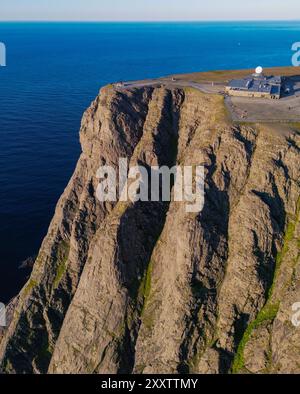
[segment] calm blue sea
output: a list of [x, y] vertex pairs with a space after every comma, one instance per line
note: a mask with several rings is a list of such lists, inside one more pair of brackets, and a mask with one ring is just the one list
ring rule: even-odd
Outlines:
[[82, 113], [96, 95], [100, 87], [112, 81], [136, 79], [203, 70], [253, 68], [258, 65], [267, 66], [291, 65], [291, 43], [300, 40], [300, 22], [244, 23], [24, 23], [0, 23], [0, 42], [5, 42], [7, 49], [7, 67], [0, 67], [0, 266], [0, 300], [5, 302], [23, 286], [25, 273], [17, 269], [21, 261], [37, 252], [53, 214], [55, 205], [71, 175], [80, 152], [78, 133]]

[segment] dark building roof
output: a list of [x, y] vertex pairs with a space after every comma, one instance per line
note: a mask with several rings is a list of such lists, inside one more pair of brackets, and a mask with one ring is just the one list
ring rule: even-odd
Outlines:
[[255, 93], [255, 92], [260, 93], [266, 93], [272, 95], [280, 95], [281, 85], [282, 81], [281, 77], [274, 77], [272, 76], [268, 77], [261, 74], [254, 74], [250, 76], [243, 79], [239, 79], [230, 81], [228, 85], [231, 89], [243, 91], [247, 91]]
[[274, 95], [280, 95], [281, 91], [281, 87], [279, 86], [272, 86], [271, 89], [271, 94]]

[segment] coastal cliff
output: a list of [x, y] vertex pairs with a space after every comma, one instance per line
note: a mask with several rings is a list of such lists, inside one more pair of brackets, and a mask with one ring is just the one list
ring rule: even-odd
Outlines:
[[[0, 340], [1, 371], [5, 373], [249, 373], [300, 373], [300, 329], [291, 324], [292, 305], [300, 300], [300, 222], [300, 141], [299, 124], [233, 124], [227, 117], [222, 96], [204, 94], [192, 88], [145, 87], [119, 90], [109, 86], [104, 88], [83, 116], [80, 134], [82, 152], [71, 180], [58, 202], [54, 216], [35, 263], [31, 277], [17, 298], [10, 324]], [[201, 213], [186, 213], [184, 202], [99, 202], [96, 197], [97, 169], [102, 165], [109, 165], [117, 169], [119, 157], [128, 158], [130, 165], [163, 166], [204, 164], [205, 170], [205, 205]]]

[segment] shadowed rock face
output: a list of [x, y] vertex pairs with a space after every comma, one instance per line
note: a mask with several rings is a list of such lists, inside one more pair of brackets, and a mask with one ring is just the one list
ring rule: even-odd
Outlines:
[[[300, 300], [299, 222], [300, 204], [300, 136], [297, 126], [232, 125], [226, 118], [222, 97], [202, 94], [192, 89], [142, 88], [118, 91], [108, 87], [103, 90], [83, 116], [80, 135], [82, 150], [76, 169], [58, 204], [29, 281], [18, 296], [9, 328], [0, 334], [0, 357], [2, 371], [6, 373], [166, 373], [283, 372], [300, 372], [300, 329], [291, 325], [292, 305]], [[205, 170], [205, 205], [201, 213], [187, 213], [184, 202], [130, 202], [100, 203], [95, 196], [98, 181], [96, 174], [100, 165], [110, 165], [117, 169], [119, 157], [128, 158], [130, 165], [163, 166], [204, 164]]]

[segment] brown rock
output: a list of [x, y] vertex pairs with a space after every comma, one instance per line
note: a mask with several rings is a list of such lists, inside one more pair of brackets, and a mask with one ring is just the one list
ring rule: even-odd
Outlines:
[[[291, 325], [291, 305], [300, 300], [299, 275], [299, 214], [300, 136], [296, 126], [276, 125], [236, 125], [227, 120], [221, 95], [205, 95], [193, 89], [142, 88], [119, 91], [106, 87], [83, 116], [80, 137], [83, 150], [74, 173], [58, 204], [29, 281], [20, 294], [13, 318], [0, 343], [0, 358], [3, 371], [9, 373], [125, 373], [175, 373], [179, 372], [226, 373], [234, 366], [236, 372], [243, 369], [253, 372], [300, 372], [299, 331]], [[102, 163], [117, 168], [119, 156], [128, 158], [131, 165], [205, 165], [205, 204], [202, 213], [186, 213], [185, 203], [171, 202], [99, 203], [95, 194], [98, 182], [95, 172]], [[261, 323], [259, 311], [273, 304], [277, 306]], [[247, 337], [249, 324], [254, 328]]]

